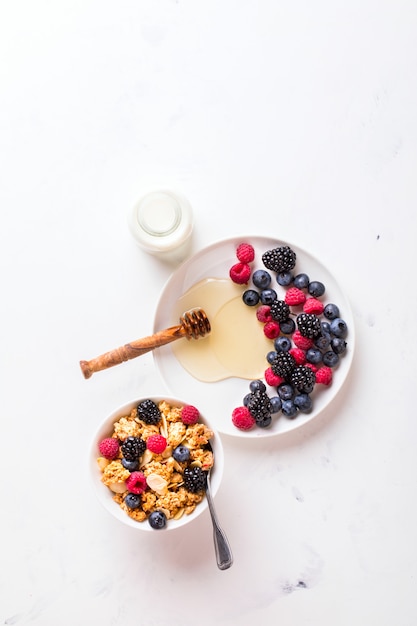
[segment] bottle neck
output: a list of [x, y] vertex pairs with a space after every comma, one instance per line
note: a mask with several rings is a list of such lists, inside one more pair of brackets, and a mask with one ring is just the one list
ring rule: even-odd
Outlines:
[[175, 196], [166, 191], [157, 191], [147, 195], [139, 202], [137, 209], [137, 219], [140, 226], [148, 235], [156, 237], [164, 237], [170, 235], [177, 229], [181, 221], [181, 208]]

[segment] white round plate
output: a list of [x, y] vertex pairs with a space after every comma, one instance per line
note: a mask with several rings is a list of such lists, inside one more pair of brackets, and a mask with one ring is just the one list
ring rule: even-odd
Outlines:
[[[347, 349], [333, 373], [333, 382], [327, 387], [317, 384], [312, 394], [313, 408], [309, 414], [300, 413], [293, 419], [289, 419], [280, 413], [273, 415], [271, 426], [267, 428], [255, 427], [249, 431], [241, 431], [232, 424], [231, 417], [234, 408], [242, 405], [244, 396], [249, 392], [249, 380], [233, 377], [216, 382], [202, 382], [189, 373], [181, 364], [175, 355], [171, 343], [154, 350], [153, 354], [156, 366], [170, 393], [177, 396], [185, 397], [211, 419], [220, 433], [236, 437], [257, 438], [277, 436], [299, 427], [318, 416], [331, 402], [340, 390], [348, 374], [352, 361], [354, 346], [354, 328], [352, 315], [349, 303], [328, 269], [309, 253], [290, 243], [265, 237], [252, 236], [223, 240], [206, 247], [183, 263], [173, 274], [167, 282], [161, 294], [157, 307], [154, 324], [154, 332], [179, 324], [178, 314], [175, 310], [178, 305], [178, 299], [192, 287], [206, 278], [228, 279], [230, 267], [237, 262], [236, 249], [240, 242], [249, 242], [255, 248], [255, 261], [251, 264], [252, 270], [264, 268], [261, 258], [265, 251], [281, 246], [290, 246], [297, 256], [294, 273], [307, 273], [311, 280], [317, 280], [325, 283], [326, 291], [322, 299], [325, 304], [331, 302], [338, 305], [341, 316], [348, 324]], [[275, 276], [272, 271], [273, 281], [272, 285], [281, 300], [284, 296], [286, 290], [275, 282]], [[276, 389], [267, 387], [269, 395], [276, 395]], [[265, 369], [269, 366], [265, 358]], [[195, 302], [195, 307], [202, 306]]]

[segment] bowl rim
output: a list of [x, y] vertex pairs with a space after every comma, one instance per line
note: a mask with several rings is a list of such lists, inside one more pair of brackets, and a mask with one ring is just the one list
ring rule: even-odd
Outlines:
[[[136, 521], [127, 515], [113, 499], [110, 489], [100, 481], [101, 472], [98, 466], [97, 460], [100, 456], [98, 449], [98, 442], [111, 434], [112, 426], [119, 418], [129, 414], [132, 409], [145, 399], [151, 399], [156, 403], [164, 401], [173, 406], [183, 406], [189, 403], [175, 396], [166, 394], [162, 395], [154, 395], [136, 397], [112, 410], [100, 423], [91, 439], [89, 450], [89, 472], [93, 490], [100, 503], [115, 519], [132, 528], [148, 532], [156, 532], [149, 523]], [[211, 492], [214, 497], [220, 486], [223, 474], [224, 462], [224, 451], [220, 434], [210, 420], [200, 413], [199, 421], [206, 424], [214, 433], [213, 437], [210, 441], [213, 448], [215, 460], [210, 478]], [[170, 531], [183, 527], [199, 517], [208, 507], [207, 497], [204, 497], [191, 514], [182, 516], [179, 520], [169, 519], [163, 531]]]

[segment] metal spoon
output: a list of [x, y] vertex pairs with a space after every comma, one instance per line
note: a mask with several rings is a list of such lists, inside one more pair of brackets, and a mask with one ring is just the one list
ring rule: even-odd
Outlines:
[[[220, 570], [224, 570], [230, 568], [233, 562], [233, 558], [230, 546], [226, 534], [220, 526], [217, 517], [212, 496], [210, 480], [211, 467], [207, 474], [206, 489], [206, 494], [213, 527], [213, 537], [215, 549], [217, 565]], [[209, 446], [211, 448], [210, 443]]]

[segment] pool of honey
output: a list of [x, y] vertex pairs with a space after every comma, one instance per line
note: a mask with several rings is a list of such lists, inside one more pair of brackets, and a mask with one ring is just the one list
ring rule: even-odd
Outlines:
[[198, 307], [204, 309], [211, 324], [211, 334], [197, 340], [183, 340], [172, 343], [172, 350], [180, 364], [194, 377], [203, 382], [213, 382], [235, 377], [251, 380], [264, 377], [264, 370], [268, 367], [266, 359], [267, 352], [273, 349], [271, 341], [264, 336], [262, 324], [257, 320], [255, 307], [246, 306], [242, 300], [242, 294], [247, 287], [235, 284], [229, 279], [208, 278], [197, 283], [178, 299], [174, 313], [177, 318], [187, 310]]

